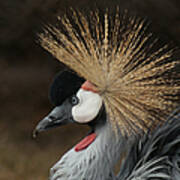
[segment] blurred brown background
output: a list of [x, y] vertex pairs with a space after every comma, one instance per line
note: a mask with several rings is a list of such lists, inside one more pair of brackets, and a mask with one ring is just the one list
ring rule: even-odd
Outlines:
[[152, 23], [152, 28], [160, 38], [166, 41], [173, 40], [177, 46], [180, 46], [180, 0], [101, 0], [97, 1], [89, 0], [79, 0], [75, 1], [71, 0], [7, 0], [5, 1], [0, 1], [0, 117], [0, 180], [40, 180], [47, 179], [49, 169], [60, 157], [63, 153], [80, 139], [88, 130], [84, 127], [79, 127], [75, 125], [68, 126], [64, 128], [63, 127], [40, 134], [38, 140], [32, 140], [31, 135], [33, 129], [39, 120], [43, 118], [52, 108], [48, 100], [48, 90], [51, 80], [56, 72], [64, 67], [49, 54], [42, 49], [36, 42], [36, 35], [42, 27], [42, 22], [48, 22], [52, 20], [56, 14], [62, 14], [70, 7], [84, 8], [91, 7], [113, 7], [117, 5], [123, 9], [128, 9], [130, 12], [149, 19]]

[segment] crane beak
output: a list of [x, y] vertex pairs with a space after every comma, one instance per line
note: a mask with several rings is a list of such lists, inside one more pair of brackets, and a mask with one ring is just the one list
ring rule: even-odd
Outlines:
[[38, 123], [33, 132], [33, 138], [36, 138], [39, 133], [40, 132], [53, 128], [59, 126], [67, 124], [73, 121], [70, 121], [70, 117], [67, 116], [69, 116], [67, 112], [66, 114], [65, 108], [62, 104], [61, 106], [58, 106], [53, 109], [47, 116]]

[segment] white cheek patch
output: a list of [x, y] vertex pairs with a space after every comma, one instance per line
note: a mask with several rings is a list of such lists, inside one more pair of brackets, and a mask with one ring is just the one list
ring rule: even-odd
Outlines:
[[80, 123], [86, 123], [92, 121], [98, 114], [101, 108], [102, 104], [102, 99], [98, 94], [91, 91], [88, 91], [81, 89], [77, 92], [77, 96], [79, 99], [79, 103], [75, 106], [72, 109], [72, 115], [75, 121], [79, 122]]

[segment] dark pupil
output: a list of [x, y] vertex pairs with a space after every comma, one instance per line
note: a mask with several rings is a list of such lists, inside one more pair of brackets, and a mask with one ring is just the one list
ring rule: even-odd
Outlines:
[[79, 104], [78, 103], [79, 101], [77, 97], [73, 96], [71, 99], [72, 106], [73, 105]]

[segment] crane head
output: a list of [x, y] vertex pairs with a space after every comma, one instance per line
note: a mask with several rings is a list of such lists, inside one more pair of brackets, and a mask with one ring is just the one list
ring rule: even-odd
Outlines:
[[39, 122], [35, 129], [33, 133], [33, 137], [35, 138], [39, 132], [47, 130], [56, 127], [70, 123], [87, 124], [91, 125], [93, 120], [97, 119], [98, 115], [103, 107], [102, 99], [96, 91], [95, 86], [88, 81], [86, 81], [75, 74], [68, 71], [65, 71], [58, 74], [55, 78], [50, 88], [50, 92], [49, 96], [50, 100], [55, 107], [44, 119]]

